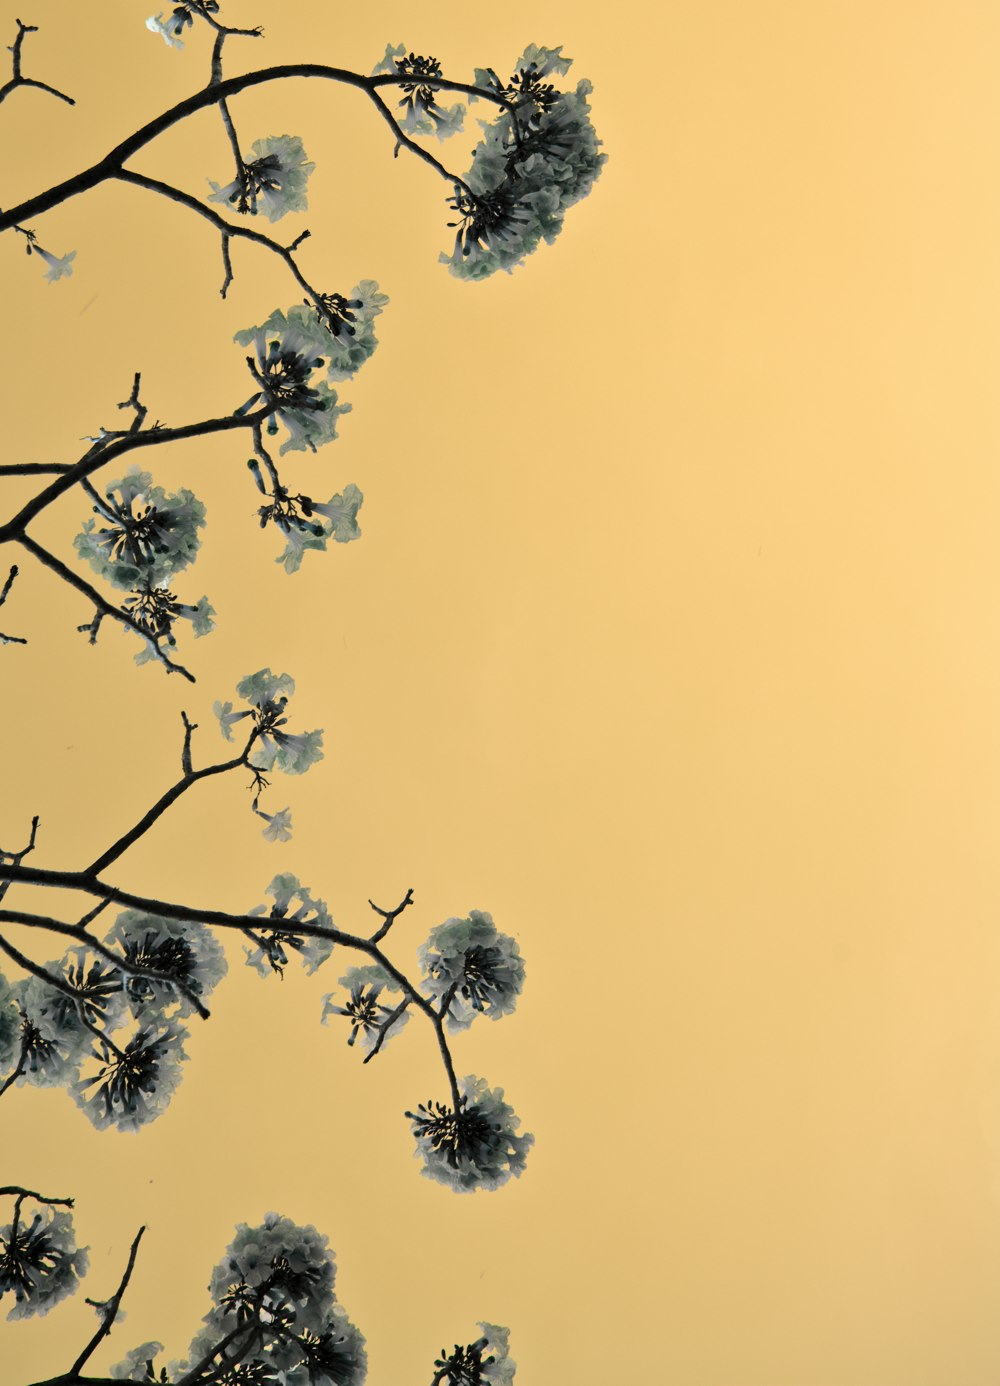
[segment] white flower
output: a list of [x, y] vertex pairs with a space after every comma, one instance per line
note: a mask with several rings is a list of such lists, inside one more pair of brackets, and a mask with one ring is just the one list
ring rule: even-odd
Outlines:
[[36, 244], [32, 244], [31, 249], [32, 253], [41, 257], [49, 267], [45, 275], [46, 281], [52, 283], [64, 277], [72, 276], [72, 263], [76, 256], [76, 251], [71, 251], [62, 257], [56, 257]]
[[98, 1130], [113, 1126], [122, 1131], [134, 1131], [157, 1118], [166, 1108], [181, 1079], [181, 1065], [186, 1056], [183, 1047], [187, 1032], [174, 1022], [155, 1021], [140, 1027], [124, 1047], [112, 1048], [108, 1039], [99, 1041], [91, 1056], [97, 1061], [97, 1070], [83, 1076], [71, 1087], [74, 1099]]
[[[170, 578], [194, 561], [200, 542], [199, 530], [205, 525], [205, 506], [185, 487], [175, 495], [168, 495], [161, 487], [153, 485], [151, 474], [133, 466], [122, 479], [109, 483], [97, 520], [88, 519], [74, 541], [78, 554], [115, 587], [142, 592], [168, 587]], [[204, 634], [211, 610], [203, 599], [198, 623]]]
[[292, 833], [291, 808], [285, 808], [272, 815], [260, 810], [255, 801], [253, 807], [253, 812], [267, 821], [267, 825], [261, 834], [267, 841], [287, 841], [291, 839]]
[[77, 1290], [80, 1278], [86, 1274], [88, 1267], [87, 1248], [77, 1248], [72, 1213], [45, 1206], [34, 1212], [30, 1220], [22, 1211], [16, 1231], [12, 1223], [0, 1229], [0, 1297], [12, 1291], [16, 1302], [6, 1317], [12, 1320], [45, 1314], [56, 1304]]
[[460, 1082], [460, 1104], [458, 1110], [438, 1102], [420, 1104], [416, 1112], [407, 1112], [417, 1144], [416, 1155], [424, 1160], [424, 1175], [460, 1192], [496, 1188], [523, 1172], [534, 1136], [515, 1133], [521, 1122], [505, 1099], [502, 1088], [490, 1089], [484, 1079], [468, 1076]]
[[237, 178], [223, 188], [210, 181], [213, 191], [207, 200], [230, 206], [240, 213], [254, 215], [260, 210], [273, 223], [287, 213], [307, 210], [306, 185], [315, 165], [307, 160], [302, 140], [297, 136], [282, 135], [255, 141], [252, 147], [255, 157], [244, 165]]
[[192, 24], [191, 14], [180, 8], [163, 21], [162, 11], [146, 19], [146, 26], [148, 30], [161, 36], [169, 47], [179, 50], [183, 49], [184, 44], [179, 36], [186, 24]]

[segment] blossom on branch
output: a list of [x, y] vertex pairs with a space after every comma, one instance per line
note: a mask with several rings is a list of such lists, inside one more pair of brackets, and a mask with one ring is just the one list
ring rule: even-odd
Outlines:
[[434, 134], [442, 141], [463, 128], [465, 108], [461, 103], [448, 107], [441, 107], [437, 102], [438, 91], [432, 81], [443, 76], [439, 59], [414, 54], [402, 44], [395, 45], [386, 45], [385, 56], [372, 70], [371, 77], [383, 74], [398, 75], [410, 79], [400, 83], [400, 89], [404, 94], [398, 105], [404, 109], [400, 126], [406, 135], [415, 136]]
[[[371, 1053], [384, 1029], [381, 1047], [409, 1021], [409, 1012], [399, 1007], [400, 984], [377, 963], [350, 968], [340, 979], [341, 986], [345, 988], [348, 994], [344, 1004], [336, 1004], [332, 993], [324, 997], [321, 1021], [325, 1025], [331, 1016], [339, 1015], [351, 1022], [347, 1042], [352, 1047], [360, 1037], [360, 1046], [367, 1055]], [[384, 991], [394, 995], [393, 1004], [388, 1006], [381, 998]]]
[[485, 1015], [494, 1020], [513, 1012], [524, 982], [525, 968], [515, 939], [498, 932], [489, 913], [472, 910], [468, 918], [452, 918], [433, 930], [418, 952], [424, 973], [423, 985], [431, 996], [442, 1002], [447, 998], [446, 1019], [449, 1029], [455, 1031], [467, 1029], [477, 1015]]
[[289, 960], [289, 949], [299, 954], [307, 973], [311, 974], [328, 959], [333, 949], [333, 940], [306, 932], [295, 926], [304, 924], [312, 927], [333, 928], [332, 921], [324, 901], [312, 897], [308, 887], [303, 887], [295, 875], [284, 873], [274, 877], [266, 892], [274, 901], [268, 912], [266, 905], [256, 905], [247, 914], [263, 917], [261, 929], [253, 931], [255, 946], [254, 950], [246, 949], [247, 963], [265, 977], [273, 973], [281, 975]]
[[[150, 969], [170, 979], [203, 1000], [210, 995], [228, 969], [222, 946], [206, 926], [148, 914], [131, 908], [120, 913], [105, 939], [106, 945], [121, 956], [130, 969]], [[186, 1016], [194, 1009], [189, 998], [168, 980], [132, 975], [126, 970], [113, 969], [134, 1016], [139, 1019], [177, 1006], [177, 1015]]]
[[183, 49], [184, 45], [181, 36], [185, 27], [193, 25], [192, 13], [187, 6], [181, 5], [175, 8], [165, 21], [161, 12], [146, 19], [147, 30], [160, 35], [168, 46], [177, 50]]
[[593, 88], [587, 80], [580, 81], [574, 91], [561, 92], [539, 79], [552, 73], [565, 74], [571, 62], [558, 50], [530, 46], [519, 61], [509, 82], [503, 85], [491, 69], [476, 69], [476, 83], [510, 103], [492, 122], [480, 122], [484, 137], [474, 151], [472, 165], [465, 177], [466, 188], [457, 185], [450, 203], [458, 215], [454, 251], [440, 257], [459, 278], [482, 279], [503, 268], [509, 272], [544, 240], [551, 243], [561, 231], [565, 211], [589, 193], [606, 160], [593, 127], [587, 98]]
[[281, 135], [255, 141], [252, 147], [254, 158], [240, 166], [236, 178], [224, 188], [210, 181], [213, 191], [207, 200], [229, 206], [241, 214], [255, 215], [260, 211], [273, 223], [289, 212], [307, 210], [306, 184], [315, 165], [307, 160], [302, 140], [297, 136]]
[[515, 1133], [521, 1121], [504, 1099], [502, 1088], [490, 1089], [484, 1079], [468, 1076], [460, 1083], [460, 1100], [458, 1109], [439, 1102], [420, 1104], [416, 1112], [407, 1111], [417, 1143], [416, 1155], [423, 1159], [425, 1176], [461, 1192], [499, 1187], [513, 1177], [519, 1177], [525, 1168], [528, 1150], [535, 1140], [532, 1135]]
[[81, 558], [115, 587], [145, 593], [167, 585], [173, 576], [193, 562], [200, 544], [199, 530], [205, 525], [205, 506], [186, 488], [171, 496], [152, 482], [151, 474], [134, 465], [122, 479], [110, 483], [101, 504], [93, 507], [103, 526], [99, 528], [96, 520], [88, 520], [73, 542]]
[[102, 1130], [112, 1126], [121, 1131], [136, 1131], [163, 1113], [181, 1080], [181, 1065], [186, 1056], [182, 1045], [188, 1033], [174, 1022], [156, 1022], [155, 1013], [152, 1023], [143, 1023], [122, 1049], [107, 1036], [98, 1041], [90, 1056], [98, 1063], [96, 1069], [83, 1075], [72, 1087], [73, 1098], [95, 1126]]
[[464, 1346], [456, 1345], [452, 1353], [447, 1355], [443, 1348], [440, 1356], [435, 1362], [436, 1374], [434, 1380], [435, 1386], [512, 1386], [516, 1371], [516, 1364], [509, 1356], [509, 1332], [507, 1328], [485, 1322], [479, 1322], [482, 1336], [473, 1343]]
[[58, 257], [45, 250], [33, 241], [29, 241], [28, 252], [39, 256], [48, 266], [45, 276], [46, 281], [51, 283], [65, 277], [69, 277], [73, 274], [72, 263], [76, 257], [76, 251], [70, 251], [64, 256]]
[[287, 723], [285, 712], [289, 698], [295, 692], [294, 680], [287, 674], [275, 675], [267, 668], [241, 680], [236, 689], [237, 695], [250, 706], [241, 711], [234, 711], [232, 702], [215, 701], [213, 709], [226, 740], [232, 740], [232, 729], [240, 721], [251, 717], [254, 737], [252, 768], [268, 771], [275, 767], [288, 774], [302, 774], [323, 757], [322, 745], [323, 733], [321, 729], [297, 734], [285, 730]]
[[71, 1212], [43, 1205], [27, 1221], [22, 1214], [16, 1222], [0, 1228], [0, 1299], [12, 1292], [15, 1303], [6, 1317], [11, 1320], [46, 1314], [53, 1306], [77, 1290], [80, 1278], [86, 1274], [89, 1260], [86, 1248], [77, 1248]]

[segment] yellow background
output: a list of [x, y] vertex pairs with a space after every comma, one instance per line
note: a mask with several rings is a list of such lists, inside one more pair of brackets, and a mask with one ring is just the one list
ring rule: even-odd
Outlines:
[[[0, 651], [4, 738], [0, 844], [17, 847], [33, 812], [43, 817], [38, 865], [85, 865], [177, 775], [181, 706], [197, 720], [200, 764], [222, 751], [209, 707], [262, 664], [295, 674], [297, 725], [326, 727], [326, 760], [303, 780], [278, 780], [270, 803], [294, 808], [294, 842], [267, 845], [233, 777], [195, 790], [109, 875], [121, 885], [211, 907], [250, 907], [277, 870], [293, 870], [327, 900], [337, 924], [359, 930], [413, 885], [417, 902], [390, 940], [404, 965], [432, 925], [477, 907], [519, 938], [530, 972], [518, 1014], [455, 1041], [457, 1068], [501, 1084], [537, 1140], [524, 1178], [492, 1196], [457, 1197], [421, 1178], [403, 1109], [444, 1089], [431, 1033], [420, 1021], [366, 1069], [318, 1014], [342, 967], [265, 982], [236, 965], [191, 1040], [186, 1077], [166, 1116], [136, 1137], [95, 1133], [62, 1093], [16, 1090], [2, 1104], [3, 1177], [76, 1197], [79, 1234], [93, 1252], [86, 1294], [111, 1292], [138, 1223], [150, 1225], [122, 1324], [98, 1367], [149, 1336], [181, 1353], [206, 1307], [204, 1286], [235, 1225], [274, 1208], [321, 1227], [338, 1251], [340, 1298], [369, 1338], [372, 1386], [423, 1386], [435, 1353], [489, 1319], [510, 1325], [519, 1386], [665, 1382], [696, 1386], [992, 1386], [1000, 1373], [1000, 944], [997, 931], [997, 371], [1000, 364], [1000, 10], [992, 0], [676, 0], [660, 5], [413, 5], [227, 4], [231, 22], [266, 22], [266, 42], [230, 41], [228, 71], [308, 58], [368, 71], [390, 40], [438, 55], [451, 76], [487, 63], [505, 72], [527, 42], [563, 45], [595, 87], [593, 113], [611, 159], [591, 198], [569, 213], [563, 237], [511, 276], [467, 286], [434, 262], [448, 242], [445, 184], [392, 143], [364, 96], [324, 83], [284, 83], [233, 101], [242, 140], [299, 132], [315, 164], [308, 214], [276, 228], [311, 226], [302, 267], [330, 291], [373, 276], [392, 297], [375, 357], [342, 394], [355, 405], [335, 445], [284, 470], [322, 498], [353, 480], [365, 493], [362, 543], [307, 558], [293, 579], [273, 564], [278, 538], [256, 530], [243, 439], [205, 440], [136, 456], [168, 488], [189, 484], [209, 507], [207, 541], [181, 595], [211, 596], [219, 631], [186, 647], [198, 686], [132, 666], [133, 641], [108, 628], [95, 651], [74, 631], [88, 607], [28, 559], [0, 623], [32, 644]], [[250, 393], [234, 332], [299, 299], [274, 257], [236, 243], [236, 283], [223, 305], [217, 236], [185, 210], [128, 187], [96, 190], [36, 221], [42, 245], [78, 251], [73, 279], [48, 287], [13, 236], [2, 241], [6, 458], [72, 461], [141, 371], [151, 416], [170, 423], [230, 411]], [[1, 3], [2, 34], [13, 38], [15, 13], [43, 28], [25, 44], [25, 71], [70, 90], [78, 108], [20, 90], [0, 110], [0, 198], [5, 206], [76, 170], [207, 78], [206, 38], [175, 55], [144, 29], [140, 3]], [[0, 1329], [4, 1384], [36, 1380], [66, 1367], [96, 1324], [81, 1295], [40, 1321]], [[208, 111], [132, 161], [198, 192], [232, 175], [220, 121]], [[67, 556], [86, 505], [68, 497], [34, 531]], [[473, 131], [442, 147], [463, 171]]]

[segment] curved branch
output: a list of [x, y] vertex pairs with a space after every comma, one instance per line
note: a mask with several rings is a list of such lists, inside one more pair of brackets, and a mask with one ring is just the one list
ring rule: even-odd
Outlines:
[[[210, 84], [156, 117], [117, 145], [95, 164], [0, 215], [0, 233], [48, 211], [118, 175], [126, 161], [175, 124], [240, 92], [275, 81], [295, 78], [328, 80], [355, 87], [372, 97], [380, 86], [398, 84], [409, 79], [402, 75], [387, 74], [369, 78], [345, 69], [320, 64], [303, 63], [281, 65], [254, 71]], [[494, 92], [465, 83], [452, 82], [442, 78], [426, 78], [426, 84], [441, 90], [452, 91], [490, 101], [508, 110], [511, 103]], [[461, 181], [432, 161], [450, 182]]]
[[118, 437], [106, 445], [90, 449], [83, 458], [34, 497], [9, 521], [0, 527], [0, 543], [19, 539], [26, 526], [40, 513], [84, 478], [100, 470], [107, 462], [140, 448], [250, 427], [268, 417], [272, 410], [268, 407], [242, 415], [231, 415], [176, 427], [159, 427]]

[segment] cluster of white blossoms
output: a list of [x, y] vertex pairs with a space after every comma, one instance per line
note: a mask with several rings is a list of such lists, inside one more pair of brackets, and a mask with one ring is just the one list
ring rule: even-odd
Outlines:
[[500, 269], [511, 271], [544, 240], [550, 244], [561, 231], [566, 210], [589, 193], [606, 160], [591, 121], [588, 100], [592, 84], [582, 79], [573, 91], [559, 91], [545, 78], [565, 75], [572, 63], [560, 51], [530, 44], [516, 64], [512, 77], [504, 84], [491, 69], [475, 69], [475, 84], [509, 103], [492, 122], [480, 122], [483, 135], [465, 179], [466, 188], [457, 185], [451, 203], [459, 217], [453, 251], [440, 257], [458, 277], [474, 280], [487, 277]]
[[118, 916], [105, 937], [102, 954], [92, 955], [82, 948], [72, 948], [53, 969], [56, 985], [35, 974], [10, 985], [0, 973], [0, 1071], [21, 1069], [15, 1081], [19, 1085], [67, 1087], [77, 1104], [96, 1127], [135, 1131], [164, 1112], [181, 1079], [186, 1031], [178, 1022], [209, 996], [227, 970], [221, 947], [206, 927], [126, 909]]
[[287, 432], [279, 453], [317, 449], [337, 437], [337, 417], [350, 411], [350, 404], [341, 404], [333, 384], [351, 378], [371, 356], [377, 345], [373, 322], [388, 301], [374, 280], [364, 280], [348, 295], [318, 293], [312, 302], [273, 312], [262, 324], [236, 333], [234, 340], [242, 346], [254, 346], [254, 356], [248, 358], [248, 365], [259, 389], [237, 412], [247, 412], [261, 401], [271, 406], [266, 431], [273, 436], [281, 423]]
[[415, 1154], [423, 1160], [423, 1174], [459, 1192], [495, 1189], [523, 1172], [534, 1136], [516, 1134], [521, 1121], [504, 1098], [503, 1088], [491, 1089], [485, 1079], [469, 1075], [461, 1082], [458, 1108], [434, 1101], [419, 1105], [416, 1112], [408, 1111], [417, 1145]]
[[453, 1031], [466, 1030], [479, 1014], [496, 1020], [513, 1012], [524, 983], [525, 968], [517, 943], [512, 937], [499, 933], [489, 913], [473, 910], [467, 918], [454, 918], [435, 928], [419, 951], [420, 962], [424, 971], [423, 985], [428, 994], [441, 1003], [448, 1027]]
[[308, 975], [315, 972], [329, 957], [333, 949], [333, 940], [308, 931], [313, 928], [332, 929], [333, 925], [325, 901], [317, 898], [290, 872], [276, 875], [266, 890], [274, 902], [270, 905], [255, 905], [248, 911], [248, 915], [261, 917], [261, 926], [253, 930], [254, 949], [245, 949], [247, 964], [264, 976], [281, 975], [293, 952], [299, 956]]
[[480, 1321], [481, 1336], [473, 1343], [466, 1345], [455, 1345], [454, 1351], [449, 1354], [443, 1349], [435, 1364], [434, 1386], [512, 1386], [516, 1372], [516, 1363], [509, 1355], [509, 1330], [502, 1326]]
[[27, 1214], [19, 1199], [16, 1205], [17, 1213], [10, 1223], [0, 1228], [0, 1300], [12, 1294], [14, 1302], [6, 1317], [11, 1320], [43, 1315], [78, 1288], [79, 1279], [87, 1273], [89, 1259], [86, 1248], [77, 1248], [72, 1216], [68, 1211], [44, 1205]]
[[207, 200], [225, 205], [242, 214], [256, 215], [260, 211], [273, 223], [288, 213], [303, 211], [308, 207], [306, 191], [308, 179], [315, 167], [306, 157], [302, 140], [297, 136], [282, 135], [265, 138], [252, 143], [253, 159], [240, 165], [236, 178], [223, 188], [209, 179], [213, 191]]
[[[367, 1056], [372, 1053], [377, 1042], [383, 1049], [389, 1038], [400, 1032], [409, 1020], [408, 1001], [401, 1000], [402, 986], [383, 967], [376, 963], [350, 968], [339, 980], [346, 993], [343, 1003], [338, 1005], [332, 993], [323, 998], [321, 1021], [325, 1025], [332, 1016], [345, 1017], [350, 1023], [347, 1044], [353, 1047], [360, 1038], [360, 1048]], [[384, 992], [393, 999], [389, 1006], [383, 998]]]
[[436, 58], [413, 54], [404, 44], [395, 45], [387, 44], [383, 59], [372, 69], [371, 77], [385, 74], [407, 78], [398, 85], [404, 94], [398, 103], [403, 112], [399, 127], [409, 136], [436, 135], [440, 141], [462, 130], [466, 108], [460, 103], [447, 107], [439, 105], [434, 80], [442, 77], [441, 64]]
[[172, 579], [195, 561], [201, 542], [200, 531], [205, 525], [205, 506], [186, 488], [171, 496], [153, 482], [151, 474], [134, 465], [123, 478], [109, 483], [103, 496], [98, 496], [93, 507], [97, 519], [87, 519], [74, 541], [78, 556], [114, 587], [129, 592], [121, 607], [147, 639], [135, 662], [142, 664], [156, 655], [160, 641], [175, 645], [174, 624], [179, 619], [189, 620], [196, 638], [213, 631], [215, 611], [205, 595], [196, 603], [181, 602], [170, 589]]
[[[159, 1342], [144, 1342], [111, 1370], [111, 1379], [136, 1382], [199, 1380], [225, 1352], [233, 1364], [224, 1379], [249, 1383], [280, 1383], [284, 1386], [363, 1386], [367, 1373], [366, 1342], [335, 1297], [335, 1258], [326, 1238], [312, 1226], [299, 1224], [271, 1212], [259, 1226], [240, 1225], [222, 1261], [214, 1268], [208, 1290], [214, 1302], [183, 1360], [161, 1369], [157, 1360], [164, 1349]], [[220, 1380], [218, 1372], [212, 1371], [211, 1380]]]

